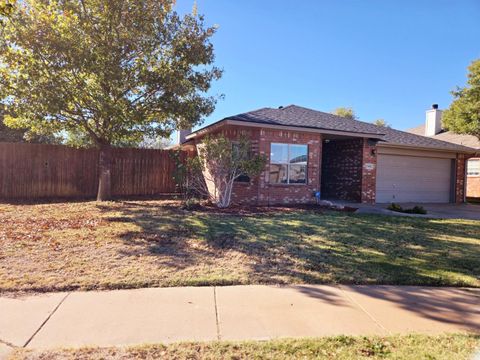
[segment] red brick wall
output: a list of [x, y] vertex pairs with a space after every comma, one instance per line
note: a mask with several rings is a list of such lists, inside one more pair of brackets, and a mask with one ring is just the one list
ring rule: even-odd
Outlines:
[[363, 139], [362, 156], [362, 175], [361, 198], [361, 203], [367, 203], [374, 204], [376, 197], [376, 171], [377, 167], [376, 142], [371, 142], [373, 141], [367, 139]]
[[465, 194], [465, 179], [466, 165], [466, 161], [467, 157], [463, 154], [457, 154], [456, 165], [456, 173], [455, 196], [455, 202], [460, 203], [464, 202]]
[[467, 191], [466, 196], [470, 198], [480, 198], [480, 176], [470, 176], [468, 177], [467, 178]]
[[[267, 165], [265, 170], [260, 176], [259, 181], [258, 204], [277, 204], [307, 203], [315, 201], [313, 193], [320, 190], [320, 174], [321, 164], [322, 138], [320, 134], [302, 132], [275, 130], [277, 129], [260, 129], [259, 152], [267, 157]], [[294, 184], [290, 185], [282, 184], [269, 184], [269, 178], [270, 146], [271, 142], [293, 144], [308, 144], [308, 162], [307, 175], [308, 181], [306, 185], [300, 184]]]
[[[320, 134], [301, 132], [238, 126], [226, 126], [216, 132], [217, 133], [221, 132], [228, 138], [235, 140], [242, 134], [248, 136], [252, 144], [252, 150], [256, 153], [264, 154], [267, 159], [267, 165], [265, 170], [258, 177], [251, 179], [250, 183], [235, 183], [232, 195], [232, 203], [237, 204], [250, 204], [259, 205], [307, 203], [316, 201], [312, 193], [320, 190], [320, 169], [322, 140]], [[300, 184], [269, 184], [269, 177], [270, 147], [271, 142], [293, 144], [304, 144], [308, 145], [308, 164], [307, 173], [308, 181], [306, 185]]]
[[[251, 178], [250, 182], [235, 182], [232, 193], [232, 203], [237, 204], [258, 204], [259, 188], [259, 177]], [[258, 153], [259, 147], [260, 128], [237, 126], [227, 126], [215, 132], [211, 133], [212, 136], [221, 132], [226, 137], [233, 141], [237, 139], [241, 136], [245, 136], [249, 138], [251, 143], [253, 153]]]
[[467, 176], [466, 185], [466, 196], [470, 198], [480, 198], [480, 176]]
[[375, 203], [376, 179], [376, 142], [371, 142], [367, 139], [351, 139], [347, 140], [332, 140], [324, 145], [322, 159], [322, 196], [325, 198], [338, 199], [358, 202], [371, 203]]
[[[359, 202], [375, 203], [376, 162], [375, 143], [371, 143], [366, 139], [336, 140], [323, 144], [321, 134], [241, 126], [225, 126], [214, 133], [220, 132], [230, 139], [235, 140], [241, 135], [245, 135], [251, 140], [253, 152], [265, 155], [267, 162], [265, 170], [258, 177], [254, 178], [248, 183], [235, 183], [232, 196], [232, 202], [236, 204], [255, 204], [259, 205], [304, 203], [315, 202], [314, 192], [321, 190], [323, 198], [328, 198]], [[269, 180], [270, 160], [270, 143], [303, 144], [308, 145], [308, 157], [307, 184], [270, 184]], [[325, 174], [320, 185], [322, 170]]]
[[321, 187], [322, 197], [326, 199], [338, 199], [342, 200], [360, 202], [362, 195], [362, 157], [363, 139], [354, 139], [352, 140], [332, 140], [323, 144], [322, 165], [322, 174], [323, 174]]

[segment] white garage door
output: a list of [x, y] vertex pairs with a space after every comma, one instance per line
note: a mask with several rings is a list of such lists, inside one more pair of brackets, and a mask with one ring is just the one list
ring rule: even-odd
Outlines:
[[445, 203], [450, 202], [452, 160], [450, 159], [394, 155], [379, 154], [377, 162], [377, 171], [376, 202], [381, 203], [397, 202], [434, 203]]

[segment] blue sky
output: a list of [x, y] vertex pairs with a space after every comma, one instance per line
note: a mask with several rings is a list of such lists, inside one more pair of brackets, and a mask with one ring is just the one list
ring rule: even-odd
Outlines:
[[[212, 40], [216, 50], [216, 64], [224, 69], [224, 77], [213, 86], [212, 93], [225, 94], [225, 99], [219, 101], [214, 113], [206, 119], [204, 125], [227, 116], [263, 107], [277, 107], [281, 105], [295, 104], [327, 112], [341, 106], [353, 107], [361, 119], [369, 122], [381, 117], [398, 129], [406, 129], [424, 122], [424, 111], [436, 102], [443, 108], [447, 108], [452, 99], [450, 92], [457, 85], [464, 85], [466, 80], [466, 68], [473, 59], [480, 58], [480, 0], [435, 0], [429, 1], [349, 0], [335, 1], [305, 0], [299, 1], [275, 0], [197, 0], [199, 14], [204, 14], [208, 24], [219, 24], [219, 30]], [[177, 9], [181, 12], [190, 11], [194, 0], [177, 0]]]

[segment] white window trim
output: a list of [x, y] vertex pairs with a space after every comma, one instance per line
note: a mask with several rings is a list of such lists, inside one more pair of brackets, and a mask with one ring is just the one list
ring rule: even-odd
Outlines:
[[[309, 152], [309, 148], [308, 144], [284, 143], [270, 142], [270, 161], [269, 165], [285, 165], [287, 168], [287, 183], [270, 183], [270, 168], [269, 173], [268, 180], [269, 178], [269, 184], [277, 186], [278, 185], [284, 185], [303, 186], [308, 185], [308, 170]], [[304, 166], [306, 167], [305, 176], [305, 183], [290, 183], [290, 166], [299, 164], [293, 164], [289, 163], [290, 159], [290, 146], [298, 146], [298, 145], [302, 146], [306, 146], [307, 151], [306, 156], [306, 163]], [[288, 152], [287, 159], [287, 163], [273, 162], [271, 158], [272, 149], [272, 145], [287, 145]]]
[[[467, 176], [472, 177], [480, 177], [480, 159], [471, 159], [467, 161]], [[475, 163], [475, 169], [471, 169], [472, 165], [469, 164], [474, 163]]]

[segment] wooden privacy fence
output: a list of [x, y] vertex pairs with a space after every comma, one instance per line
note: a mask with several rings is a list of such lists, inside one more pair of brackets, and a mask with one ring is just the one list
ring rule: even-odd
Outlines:
[[[67, 197], [95, 197], [98, 186], [98, 161], [99, 153], [97, 149], [77, 149], [59, 145], [30, 144], [20, 143], [0, 143], [0, 199], [27, 199]], [[114, 148], [112, 152], [112, 196], [121, 196], [168, 194], [177, 192], [177, 187], [173, 177], [175, 169], [177, 165], [170, 150], [136, 149]], [[181, 153], [181, 159], [185, 159], [187, 154]]]

